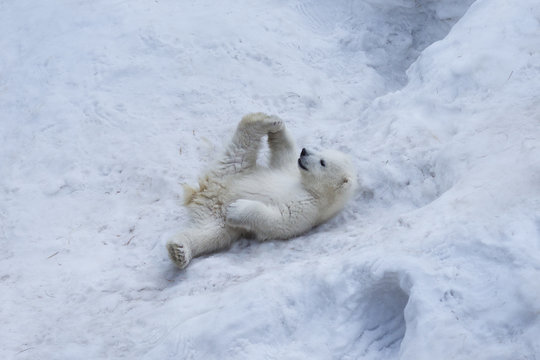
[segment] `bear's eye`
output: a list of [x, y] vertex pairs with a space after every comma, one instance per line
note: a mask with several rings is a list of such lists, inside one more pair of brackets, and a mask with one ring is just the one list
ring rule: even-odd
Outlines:
[[326, 166], [325, 161], [321, 159], [320, 162], [321, 166], [325, 167]]

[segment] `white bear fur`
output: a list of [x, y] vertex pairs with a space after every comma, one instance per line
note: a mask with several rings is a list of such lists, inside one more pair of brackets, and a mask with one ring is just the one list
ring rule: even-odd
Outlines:
[[[346, 155], [337, 151], [309, 152], [303, 149], [299, 159], [296, 154], [295, 144], [280, 118], [259, 113], [245, 115], [241, 121], [222, 159], [200, 179], [198, 190], [186, 186], [184, 199], [192, 218], [192, 226], [169, 240], [167, 247], [170, 258], [179, 268], [185, 268], [194, 257], [229, 247], [231, 243], [243, 236], [253, 236], [259, 240], [278, 239], [287, 239], [298, 235], [329, 219], [342, 209], [356, 188], [356, 175], [352, 164]], [[270, 152], [269, 167], [262, 167], [256, 164], [261, 141], [267, 135]]]

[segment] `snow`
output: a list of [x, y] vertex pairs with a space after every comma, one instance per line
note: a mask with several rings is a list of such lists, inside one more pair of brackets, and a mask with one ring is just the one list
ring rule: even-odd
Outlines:
[[[96, 358], [199, 359], [534, 359], [540, 357], [540, 86], [540, 5], [537, 1], [469, 0], [208, 1], [18, 1], [0, 1], [0, 249], [0, 357], [4, 359], [92, 359]], [[181, 182], [195, 183], [198, 175], [219, 153], [242, 115], [256, 110], [282, 116], [301, 146], [337, 148], [349, 152], [356, 159], [361, 187], [353, 202], [338, 217], [297, 239], [259, 243], [243, 239], [230, 250], [194, 260], [185, 271], [175, 270], [163, 247], [168, 237], [186, 224], [186, 210], [181, 207]]]

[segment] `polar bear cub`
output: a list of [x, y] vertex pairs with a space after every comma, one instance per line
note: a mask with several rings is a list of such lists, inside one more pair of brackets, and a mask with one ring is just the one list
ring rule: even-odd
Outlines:
[[[351, 197], [356, 187], [356, 174], [351, 161], [344, 153], [329, 150], [318, 153], [302, 149], [298, 159], [294, 142], [281, 119], [261, 113], [253, 113], [245, 116], [238, 125], [236, 131], [223, 156], [199, 181], [198, 189], [185, 186], [184, 202], [190, 211], [192, 226], [168, 240], [167, 247], [170, 259], [180, 268], [185, 268], [194, 257], [229, 247], [231, 243], [243, 236], [252, 236], [261, 241], [271, 239], [287, 239], [303, 233], [329, 219], [342, 209]], [[267, 135], [270, 157], [268, 167], [263, 167], [256, 163], [262, 140]]]

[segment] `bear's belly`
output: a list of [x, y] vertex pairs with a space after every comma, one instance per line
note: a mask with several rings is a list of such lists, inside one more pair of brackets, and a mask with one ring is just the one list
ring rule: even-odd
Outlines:
[[297, 199], [306, 197], [307, 193], [302, 187], [298, 176], [290, 172], [282, 171], [268, 170], [264, 169], [249, 173], [242, 173], [234, 175], [224, 179], [220, 178], [207, 177], [203, 182], [200, 182], [200, 188], [193, 197], [188, 207], [194, 220], [206, 221], [209, 217], [215, 219], [224, 221], [228, 205], [239, 199], [245, 199], [259, 201], [266, 204], [279, 207], [286, 207]]
[[285, 204], [297, 197], [305, 192], [302, 188], [298, 178], [285, 171], [261, 171], [243, 176], [238, 176], [231, 178], [229, 186], [230, 190], [223, 199], [226, 206], [232, 202], [239, 199], [248, 199], [262, 202], [266, 204], [276, 205]]

